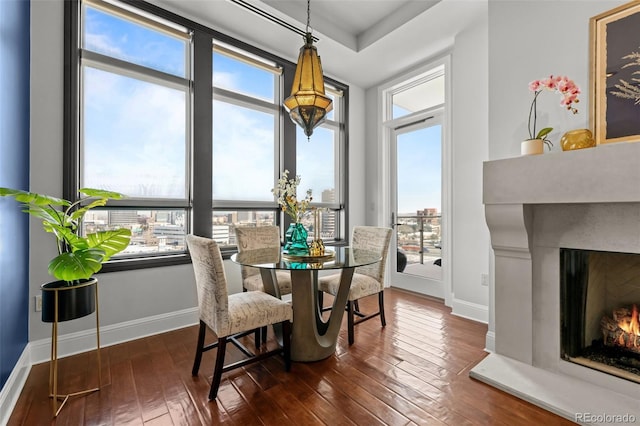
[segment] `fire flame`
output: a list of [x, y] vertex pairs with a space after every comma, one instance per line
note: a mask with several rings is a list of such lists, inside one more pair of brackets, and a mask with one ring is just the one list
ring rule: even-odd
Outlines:
[[630, 320], [622, 320], [618, 322], [618, 325], [622, 330], [631, 335], [640, 336], [640, 321], [638, 309], [636, 304], [633, 304]]

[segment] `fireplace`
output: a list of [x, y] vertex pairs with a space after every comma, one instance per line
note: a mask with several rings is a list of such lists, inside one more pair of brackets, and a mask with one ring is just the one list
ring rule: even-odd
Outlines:
[[560, 248], [560, 299], [561, 357], [565, 360], [632, 381], [640, 384], [640, 323], [638, 315], [638, 307], [640, 303], [640, 255], [631, 253], [618, 253], [588, 250]]
[[[600, 324], [605, 316], [633, 317], [633, 304], [639, 305], [640, 297], [622, 290], [618, 299], [592, 295], [590, 305], [583, 305], [591, 292], [609, 292], [615, 285], [597, 283], [597, 274], [592, 269], [598, 262], [611, 262], [611, 256], [640, 258], [640, 143], [617, 143], [582, 150], [489, 161], [483, 164], [483, 199], [494, 259], [490, 282], [489, 330], [487, 336], [488, 356], [471, 370], [470, 376], [574, 421], [583, 422], [587, 413], [640, 418], [640, 383], [633, 380], [638, 374], [608, 370], [605, 362], [582, 363], [574, 361], [586, 358], [592, 344], [602, 333]], [[573, 274], [587, 276], [587, 284], [581, 284], [577, 294], [561, 295], [566, 249], [577, 250], [577, 266]], [[565, 323], [568, 315], [573, 321], [570, 335]], [[598, 272], [608, 274], [610, 268], [605, 267]], [[634, 352], [625, 348], [618, 348], [628, 354]], [[620, 331], [612, 330], [614, 338]]]

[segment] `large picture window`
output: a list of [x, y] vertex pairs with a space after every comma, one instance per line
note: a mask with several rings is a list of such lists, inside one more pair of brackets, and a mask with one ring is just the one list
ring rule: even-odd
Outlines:
[[283, 107], [284, 83], [295, 70], [294, 64], [145, 2], [79, 0], [65, 3], [67, 27], [73, 35], [66, 40], [66, 113], [65, 196], [72, 198], [82, 186], [123, 192], [128, 198], [109, 203], [105, 208], [93, 210], [82, 225], [86, 233], [98, 228], [127, 227], [133, 231], [130, 247], [117, 256], [104, 270], [161, 265], [187, 261], [185, 235], [191, 232], [216, 239], [225, 252], [235, 250], [234, 225], [286, 224], [271, 191], [281, 172], [286, 169], [300, 175], [313, 191], [316, 207], [323, 207], [322, 234], [325, 241], [344, 239], [346, 194], [344, 177], [347, 149], [345, 109], [348, 87], [329, 79], [328, 93], [334, 100], [334, 109], [326, 122], [315, 131], [311, 143], [289, 119]]

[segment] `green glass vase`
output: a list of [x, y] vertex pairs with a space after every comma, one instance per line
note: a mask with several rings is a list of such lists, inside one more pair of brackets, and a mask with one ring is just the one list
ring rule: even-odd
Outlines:
[[305, 255], [309, 253], [309, 247], [307, 243], [307, 238], [308, 234], [302, 223], [291, 223], [285, 234], [285, 244], [284, 249], [288, 254], [295, 255]]

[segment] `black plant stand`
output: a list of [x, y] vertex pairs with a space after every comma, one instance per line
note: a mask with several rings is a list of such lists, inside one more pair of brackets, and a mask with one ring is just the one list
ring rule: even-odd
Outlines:
[[[100, 390], [101, 384], [101, 364], [100, 347], [98, 294], [97, 279], [93, 278], [78, 286], [70, 287], [49, 287], [42, 285], [42, 292], [53, 292], [54, 304], [52, 327], [51, 357], [49, 373], [49, 396], [52, 400], [53, 418], [57, 417], [63, 407], [70, 397], [83, 395]], [[60, 300], [62, 294], [65, 298], [67, 294], [62, 292], [68, 292], [92, 286], [94, 286], [94, 295], [96, 322], [97, 358], [98, 380], [98, 387], [61, 395], [58, 394], [58, 326], [59, 322], [75, 319], [90, 314], [91, 312], [85, 313], [78, 316], [64, 318], [59, 320], [60, 316]], [[43, 314], [43, 321], [51, 322], [45, 319]], [[58, 407], [58, 400], [62, 401]]]

